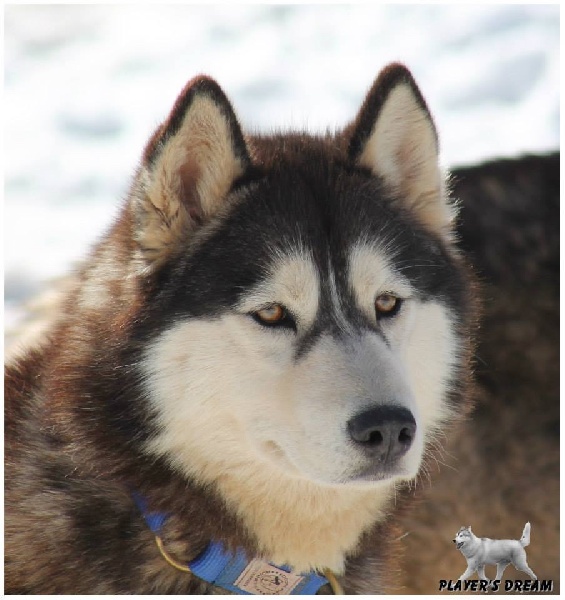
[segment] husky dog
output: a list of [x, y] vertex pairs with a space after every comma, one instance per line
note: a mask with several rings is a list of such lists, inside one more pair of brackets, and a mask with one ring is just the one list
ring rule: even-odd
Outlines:
[[188, 82], [167, 118], [149, 140], [120, 215], [77, 274], [61, 314], [43, 343], [15, 359], [6, 371], [5, 583], [9, 593], [208, 593], [225, 590], [246, 593], [327, 591], [326, 580], [352, 594], [390, 591], [397, 576], [398, 529], [395, 514], [408, 501], [411, 487], [449, 425], [469, 409], [470, 362], [476, 317], [473, 277], [452, 236], [455, 214], [438, 161], [438, 137], [429, 110], [408, 69], [392, 63], [378, 76], [354, 120], [341, 131], [316, 137], [302, 132], [270, 135], [245, 135], [225, 94], [214, 81], [202, 75]]
[[531, 526], [528, 521], [525, 526], [520, 540], [494, 540], [487, 538], [479, 538], [472, 532], [471, 527], [461, 527], [453, 541], [466, 559], [468, 565], [466, 571], [460, 576], [459, 580], [466, 580], [476, 571], [481, 580], [488, 580], [485, 574], [485, 564], [497, 564], [497, 569], [495, 580], [501, 581], [504, 570], [511, 563], [515, 568], [528, 574], [532, 579], [537, 580], [536, 576], [527, 563], [526, 553], [524, 549], [530, 542], [530, 532]]

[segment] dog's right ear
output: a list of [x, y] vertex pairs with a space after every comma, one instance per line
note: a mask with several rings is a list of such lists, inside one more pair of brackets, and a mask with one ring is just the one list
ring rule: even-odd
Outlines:
[[145, 272], [151, 272], [163, 264], [190, 232], [213, 217], [222, 206], [234, 181], [244, 174], [250, 163], [249, 155], [239, 123], [225, 94], [214, 80], [200, 75], [188, 83], [179, 96], [168, 118], [156, 131], [147, 144], [132, 196], [134, 219], [134, 236]]
[[449, 236], [453, 223], [453, 211], [445, 193], [444, 175], [439, 165], [439, 149], [436, 128], [426, 103], [411, 73], [404, 65], [392, 63], [381, 72], [370, 89], [355, 120], [349, 129], [348, 157], [357, 165], [368, 169], [382, 180], [397, 202], [410, 209], [428, 229]]

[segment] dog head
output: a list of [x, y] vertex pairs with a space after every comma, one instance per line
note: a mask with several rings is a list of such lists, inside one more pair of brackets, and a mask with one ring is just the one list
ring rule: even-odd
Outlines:
[[435, 432], [457, 411], [456, 398], [466, 368], [469, 314], [468, 287], [451, 235], [453, 213], [438, 164], [437, 135], [430, 113], [410, 73], [400, 65], [391, 65], [376, 80], [353, 123], [334, 136], [316, 137], [302, 133], [244, 136], [229, 101], [215, 82], [202, 76], [187, 84], [167, 120], [150, 139], [130, 197], [137, 273], [149, 281], [151, 292], [140, 329], [143, 340], [143, 382], [157, 427], [145, 450], [166, 458], [174, 468], [208, 483], [232, 476], [243, 482], [259, 471], [293, 482], [305, 480], [332, 486], [376, 485], [414, 478]]
[[471, 529], [471, 526], [466, 527], [461, 527], [452, 541], [456, 544], [456, 548], [459, 550], [467, 543], [473, 540], [474, 536]]

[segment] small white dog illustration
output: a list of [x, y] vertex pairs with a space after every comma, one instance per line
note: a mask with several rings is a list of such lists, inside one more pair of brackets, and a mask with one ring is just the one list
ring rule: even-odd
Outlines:
[[473, 534], [470, 527], [461, 527], [453, 541], [467, 560], [467, 570], [460, 576], [459, 580], [467, 580], [476, 570], [481, 580], [488, 580], [485, 574], [485, 564], [496, 564], [497, 568], [495, 580], [501, 580], [503, 572], [509, 564], [513, 564], [515, 568], [528, 574], [532, 579], [537, 580], [536, 576], [527, 563], [525, 548], [530, 542], [530, 532], [531, 526], [528, 521], [525, 526], [520, 540], [495, 540], [487, 538], [479, 538]]

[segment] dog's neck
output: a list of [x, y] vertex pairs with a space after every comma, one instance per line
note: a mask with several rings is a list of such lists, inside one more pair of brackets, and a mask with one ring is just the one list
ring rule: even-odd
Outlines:
[[339, 574], [343, 572], [347, 555], [354, 552], [363, 533], [376, 523], [384, 518], [394, 490], [393, 483], [382, 487], [322, 486], [304, 479], [268, 476], [256, 470], [248, 479], [227, 475], [217, 482], [217, 489], [228, 505], [256, 539], [262, 555], [275, 563], [288, 565], [300, 572], [329, 569]]
[[471, 531], [470, 541], [459, 548], [459, 549], [464, 556], [469, 557], [473, 556], [476, 552], [479, 544], [479, 539]]

